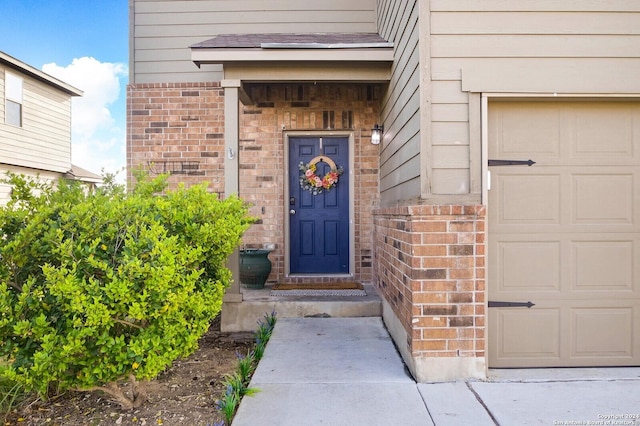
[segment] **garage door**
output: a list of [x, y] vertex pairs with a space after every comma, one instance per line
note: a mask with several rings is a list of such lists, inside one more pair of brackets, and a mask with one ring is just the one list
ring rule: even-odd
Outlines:
[[496, 367], [627, 366], [640, 364], [640, 102], [601, 101], [551, 102], [512, 102], [489, 103], [489, 160], [534, 160], [536, 164], [490, 165], [488, 249], [489, 321], [488, 337], [489, 366]]

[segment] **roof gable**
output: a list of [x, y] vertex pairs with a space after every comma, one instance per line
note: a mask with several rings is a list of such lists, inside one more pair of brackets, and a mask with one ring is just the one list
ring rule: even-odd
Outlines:
[[1, 51], [0, 52], [0, 64], [3, 64], [23, 74], [28, 75], [57, 89], [72, 96], [83, 96], [83, 91], [72, 86], [23, 62]]

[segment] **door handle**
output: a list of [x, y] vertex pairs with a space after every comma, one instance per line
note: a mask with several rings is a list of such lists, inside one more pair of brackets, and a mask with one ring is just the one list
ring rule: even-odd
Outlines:
[[290, 209], [289, 213], [291, 214], [289, 215], [295, 215], [296, 211], [295, 209]]

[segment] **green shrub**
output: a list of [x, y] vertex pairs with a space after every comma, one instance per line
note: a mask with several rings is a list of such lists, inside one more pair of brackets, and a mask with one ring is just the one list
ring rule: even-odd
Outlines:
[[[235, 196], [220, 201], [202, 185], [165, 192], [166, 176], [150, 180], [139, 173], [137, 186], [128, 194], [115, 184], [89, 194], [78, 184], [61, 181], [55, 189], [14, 176], [9, 179], [14, 188], [11, 201], [0, 213], [0, 355], [8, 357], [9, 365], [4, 367], [6, 377], [43, 396], [66, 389], [89, 390], [100, 389], [112, 395], [126, 408], [138, 407], [145, 399], [145, 382], [155, 377], [175, 360], [190, 355], [197, 347], [197, 343], [221, 308], [223, 293], [230, 283], [231, 273], [225, 266], [228, 256], [240, 243], [241, 236], [251, 222], [245, 204]], [[126, 377], [130, 383], [128, 395], [118, 383]]]

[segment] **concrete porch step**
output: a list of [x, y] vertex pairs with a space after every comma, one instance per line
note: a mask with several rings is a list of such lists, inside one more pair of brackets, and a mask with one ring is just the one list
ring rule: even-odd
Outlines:
[[367, 296], [270, 296], [272, 285], [267, 284], [264, 289], [253, 289], [241, 288], [243, 301], [238, 303], [227, 302], [223, 305], [221, 321], [221, 330], [226, 332], [255, 331], [257, 321], [263, 319], [266, 314], [276, 311], [278, 318], [327, 317], [380, 317], [382, 313], [382, 305], [381, 300], [373, 285], [363, 283]]

